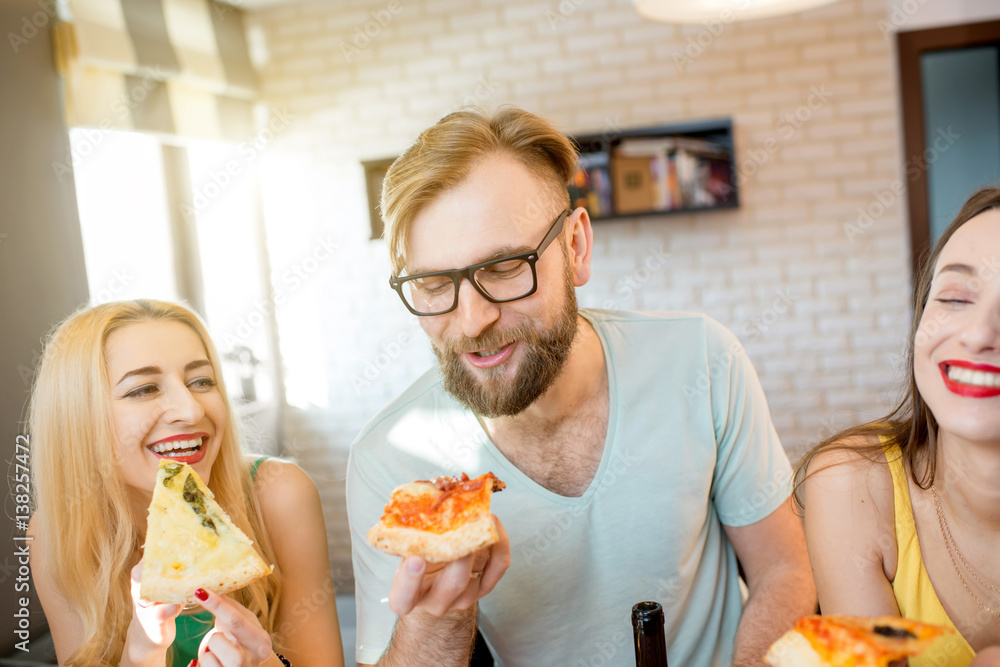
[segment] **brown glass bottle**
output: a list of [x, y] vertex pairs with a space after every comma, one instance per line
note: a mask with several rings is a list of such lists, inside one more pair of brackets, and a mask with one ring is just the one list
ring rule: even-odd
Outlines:
[[638, 603], [632, 607], [632, 621], [635, 644], [635, 653], [636, 667], [668, 667], [667, 658], [663, 610], [659, 603], [648, 601]]

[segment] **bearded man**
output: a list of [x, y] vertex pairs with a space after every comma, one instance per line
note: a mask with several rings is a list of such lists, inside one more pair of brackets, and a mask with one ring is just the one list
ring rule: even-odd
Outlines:
[[[815, 610], [816, 597], [800, 523], [789, 505], [791, 469], [773, 427], [758, 379], [735, 337], [715, 321], [700, 314], [578, 310], [574, 289], [588, 281], [594, 239], [586, 209], [570, 210], [567, 186], [577, 167], [577, 155], [566, 137], [537, 115], [509, 107], [494, 113], [457, 111], [430, 128], [391, 166], [383, 185], [382, 206], [393, 273], [389, 283], [425, 331], [440, 362], [375, 417], [353, 444], [347, 481], [358, 612], [357, 661], [364, 666], [468, 666], [477, 624], [498, 664], [510, 667], [634, 665], [629, 616], [633, 603], [652, 599], [664, 605], [669, 663], [686, 667], [761, 664], [766, 648], [799, 617]], [[489, 549], [442, 566], [386, 555], [364, 540], [396, 485], [460, 471], [476, 475], [492, 470], [508, 487], [494, 501], [501, 540]], [[736, 557], [744, 567], [746, 588], [741, 586]]]

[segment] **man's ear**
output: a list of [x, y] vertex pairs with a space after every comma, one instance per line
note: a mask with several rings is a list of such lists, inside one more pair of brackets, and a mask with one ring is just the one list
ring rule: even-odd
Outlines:
[[591, 260], [593, 245], [593, 233], [588, 211], [582, 207], [578, 207], [569, 216], [567, 222], [569, 229], [567, 237], [567, 259], [570, 263], [574, 286], [579, 287], [584, 285], [588, 282], [591, 275]]

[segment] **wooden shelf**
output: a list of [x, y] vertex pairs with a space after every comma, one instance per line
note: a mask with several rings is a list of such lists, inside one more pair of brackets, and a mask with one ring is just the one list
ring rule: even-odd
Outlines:
[[671, 215], [739, 208], [731, 119], [707, 120], [577, 135], [571, 138], [579, 149], [581, 168], [569, 189], [573, 206], [585, 206], [594, 221], [656, 215]]

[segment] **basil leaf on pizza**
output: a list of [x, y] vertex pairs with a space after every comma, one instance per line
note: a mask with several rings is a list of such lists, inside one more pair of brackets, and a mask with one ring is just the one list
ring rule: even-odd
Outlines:
[[188, 464], [161, 459], [148, 516], [146, 541], [144, 547], [141, 593], [143, 599], [159, 602], [197, 604], [194, 593], [199, 587], [222, 595], [241, 588], [273, 571], [273, 565], [267, 565], [253, 548], [251, 540], [235, 525], [214, 498], [213, 494]]
[[378, 549], [397, 556], [418, 556], [430, 563], [451, 562], [497, 542], [500, 536], [491, 517], [490, 506], [492, 493], [504, 489], [505, 485], [491, 471], [473, 479], [464, 473], [459, 477], [441, 477], [428, 481], [417, 481], [397, 487], [393, 492], [381, 519], [367, 534], [367, 541]]

